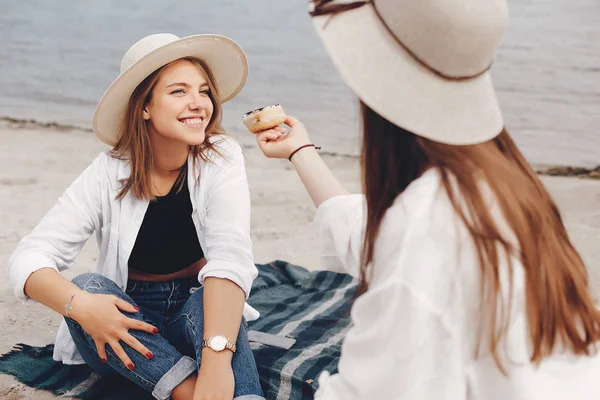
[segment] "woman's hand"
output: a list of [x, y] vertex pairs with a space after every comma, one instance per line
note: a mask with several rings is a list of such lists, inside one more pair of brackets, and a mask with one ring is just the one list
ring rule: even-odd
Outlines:
[[[308, 193], [311, 197], [316, 207], [332, 197], [349, 194], [348, 190], [338, 181], [316, 151], [302, 150], [291, 159], [292, 163]], [[288, 116], [285, 123], [291, 128], [287, 135], [283, 135], [284, 129], [279, 127], [261, 132], [256, 135], [259, 147], [268, 158], [289, 158], [294, 151], [307, 144], [312, 144], [305, 128], [298, 120]]]
[[209, 349], [204, 349], [200, 368], [194, 392], [193, 400], [232, 400], [234, 395], [235, 387], [235, 380], [233, 370], [231, 364], [231, 357], [226, 354], [216, 353]]
[[291, 128], [288, 133], [284, 135], [286, 131], [283, 127], [279, 126], [274, 128], [257, 133], [256, 136], [259, 147], [267, 158], [288, 158], [292, 152], [301, 146], [311, 143], [307, 132], [303, 124], [293, 117], [287, 116], [285, 124]]
[[105, 347], [107, 343], [127, 368], [133, 371], [134, 365], [122, 347], [120, 341], [124, 342], [148, 359], [153, 359], [153, 353], [129, 333], [130, 329], [145, 331], [154, 334], [158, 333], [158, 329], [150, 324], [123, 315], [121, 311], [128, 313], [136, 313], [140, 309], [113, 295], [97, 294], [85, 292], [80, 292], [73, 299], [72, 303], [73, 309], [70, 313], [71, 318], [78, 322], [81, 326], [94, 340], [99, 357], [106, 363], [107, 359]]

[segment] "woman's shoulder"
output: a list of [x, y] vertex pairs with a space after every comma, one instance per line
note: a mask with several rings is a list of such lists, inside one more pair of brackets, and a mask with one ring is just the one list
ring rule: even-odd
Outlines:
[[205, 155], [210, 162], [211, 163], [205, 163], [207, 167], [215, 166], [219, 166], [225, 163], [235, 163], [243, 160], [243, 150], [241, 145], [236, 138], [222, 134], [210, 136], [209, 141], [212, 146], [206, 150]]
[[425, 249], [432, 241], [443, 247], [441, 243], [448, 243], [455, 242], [457, 233], [456, 226], [457, 217], [443, 187], [440, 174], [437, 170], [432, 169], [426, 172], [420, 177], [414, 181], [397, 197], [392, 205], [386, 212], [381, 224], [378, 240], [378, 247], [382, 255], [389, 260], [395, 260], [403, 253], [407, 246], [413, 249], [421, 248]]
[[410, 184], [404, 192], [397, 196], [393, 204], [387, 211], [382, 222], [380, 233], [382, 239], [386, 237], [392, 242], [397, 242], [397, 238], [403, 238], [403, 242], [407, 243], [414, 239], [418, 242], [426, 239], [438, 243], [441, 249], [445, 245], [452, 246], [463, 238], [466, 233], [464, 224], [452, 203], [443, 184], [441, 174], [437, 169], [431, 169]]
[[237, 156], [242, 154], [242, 147], [238, 140], [232, 136], [224, 135], [213, 135], [210, 140], [213, 145], [214, 145], [215, 149], [222, 153], [220, 154], [225, 157], [232, 156]]
[[88, 172], [100, 175], [106, 174], [111, 168], [115, 168], [117, 165], [117, 161], [112, 158], [109, 151], [103, 151], [97, 155], [87, 168]]
[[433, 212], [439, 211], [440, 206], [445, 205], [445, 193], [443, 189], [440, 173], [437, 169], [430, 169], [424, 173], [410, 184], [402, 193], [398, 195], [394, 202], [386, 214], [392, 216], [402, 214], [404, 219], [426, 219], [430, 217]]
[[100, 152], [92, 162], [92, 165], [106, 169], [117, 169], [124, 164], [128, 164], [128, 159], [116, 157], [109, 149], [104, 151]]
[[98, 175], [98, 178], [104, 178], [110, 182], [112, 186], [119, 185], [119, 181], [130, 176], [130, 169], [129, 160], [125, 158], [120, 158], [112, 154], [109, 149], [98, 154], [96, 158], [92, 162], [89, 168], [93, 173]]
[[420, 230], [426, 230], [432, 219], [432, 215], [439, 196], [441, 184], [439, 173], [435, 170], [429, 170], [415, 180], [401, 193], [396, 198], [392, 204], [386, 211], [381, 223], [380, 231], [378, 237], [378, 243], [385, 243], [389, 238], [391, 248], [398, 248], [397, 244], [399, 239], [403, 238], [408, 232], [417, 228]]
[[456, 305], [452, 297], [459, 278], [464, 275], [472, 276], [472, 263], [460, 264], [465, 261], [470, 247], [469, 242], [463, 240], [465, 233], [461, 220], [455, 211], [445, 191], [439, 171], [429, 170], [414, 182], [401, 194], [397, 197], [394, 203], [386, 213], [380, 229], [376, 250], [376, 259], [378, 263], [374, 277], [374, 284], [381, 284], [387, 280], [394, 279], [408, 287], [413, 294], [435, 308], [441, 310]]

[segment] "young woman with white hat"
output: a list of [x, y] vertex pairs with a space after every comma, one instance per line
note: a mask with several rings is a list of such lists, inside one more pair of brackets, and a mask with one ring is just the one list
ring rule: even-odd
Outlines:
[[[121, 374], [151, 393], [156, 399], [263, 399], [257, 371], [241, 317], [257, 318], [256, 311], [244, 304], [256, 274], [250, 237], [250, 200], [241, 146], [226, 136], [221, 126], [222, 103], [234, 97], [246, 83], [248, 67], [245, 54], [234, 41], [219, 35], [198, 35], [181, 38], [168, 33], [145, 37], [130, 48], [122, 60], [120, 74], [101, 99], [93, 117], [94, 133], [112, 149], [99, 155], [74, 182], [30, 234], [23, 238], [10, 259], [11, 279], [16, 295], [25, 301], [33, 299], [66, 316], [55, 340], [54, 359], [67, 364], [86, 364], [102, 375]], [[77, 276], [71, 283], [58, 273], [72, 266], [79, 251], [92, 233], [96, 232], [100, 253], [95, 272]]]
[[600, 357], [597, 352], [600, 335], [600, 314], [589, 290], [586, 268], [570, 241], [553, 200], [505, 130], [489, 71], [494, 54], [507, 25], [508, 13], [506, 0], [376, 0], [349, 2], [322, 0], [311, 3], [311, 14], [316, 29], [340, 75], [360, 99], [363, 129], [362, 168], [364, 195], [350, 195], [333, 176], [315, 150], [302, 123], [289, 116], [286, 123], [291, 127], [287, 135], [281, 127], [259, 133], [256, 140], [267, 157], [290, 159], [318, 209], [315, 222], [319, 234], [324, 268], [344, 271], [359, 277], [364, 293], [357, 298], [352, 310], [353, 324], [343, 344], [338, 374], [321, 376], [316, 399], [483, 399], [487, 400], [556, 399], [600, 399]]

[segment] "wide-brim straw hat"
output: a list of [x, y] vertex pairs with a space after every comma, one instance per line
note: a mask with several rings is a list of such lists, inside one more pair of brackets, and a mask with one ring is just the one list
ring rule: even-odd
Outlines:
[[146, 37], [137, 42], [127, 51], [122, 60], [120, 68], [120, 74], [105, 92], [96, 108], [93, 118], [93, 131], [102, 141], [112, 146], [116, 144], [129, 100], [136, 87], [147, 77], [161, 67], [172, 62], [185, 57], [195, 57], [204, 61], [212, 72], [216, 80], [215, 84], [221, 95], [220, 101], [224, 103], [237, 95], [246, 83], [248, 72], [248, 65], [246, 55], [238, 44], [225, 36], [210, 34], [202, 34], [180, 38], [172, 34], [155, 34]]
[[363, 102], [389, 121], [417, 135], [442, 143], [458, 145], [476, 144], [490, 140], [503, 130], [503, 120], [489, 71], [494, 55], [508, 24], [508, 8], [505, 0], [380, 0], [358, 1], [318, 0], [310, 3], [310, 12], [317, 32], [335, 66], [346, 83]]

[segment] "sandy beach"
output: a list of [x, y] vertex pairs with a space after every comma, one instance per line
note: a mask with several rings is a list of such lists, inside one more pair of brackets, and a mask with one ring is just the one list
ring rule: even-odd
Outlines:
[[[3, 328], [0, 353], [6, 353], [18, 342], [34, 345], [44, 345], [53, 342], [61, 316], [39, 305], [23, 306], [15, 298], [9, 284], [7, 262], [19, 239], [30, 231], [72, 181], [106, 147], [89, 132], [25, 125], [17, 126], [3, 119], [0, 123], [0, 213], [0, 272], [4, 278], [0, 282], [0, 324]], [[317, 241], [312, 225], [315, 209], [288, 160], [268, 160], [255, 148], [247, 148], [247, 170], [252, 197], [253, 209], [252, 224], [255, 261], [261, 263], [281, 259], [312, 269], [318, 268]], [[590, 270], [590, 284], [596, 295], [600, 294], [600, 180], [565, 177], [543, 176], [543, 180], [558, 204], [571, 237]], [[344, 156], [324, 155], [325, 161], [334, 171], [339, 179], [353, 192], [360, 192], [359, 159]], [[32, 390], [14, 381], [11, 377], [0, 375], [0, 398], [7, 400], [30, 399], [49, 399], [54, 397], [46, 392]], [[97, 258], [96, 240], [89, 240], [76, 262], [76, 266], [64, 275], [68, 278], [93, 269]]]

